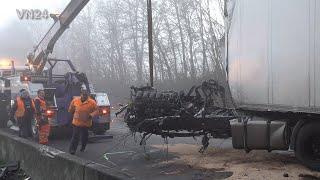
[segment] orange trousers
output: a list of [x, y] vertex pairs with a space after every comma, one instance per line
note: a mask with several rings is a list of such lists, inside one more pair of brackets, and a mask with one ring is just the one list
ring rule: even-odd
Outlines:
[[49, 124], [46, 124], [39, 126], [39, 144], [48, 144], [48, 139], [50, 132], [50, 126]]

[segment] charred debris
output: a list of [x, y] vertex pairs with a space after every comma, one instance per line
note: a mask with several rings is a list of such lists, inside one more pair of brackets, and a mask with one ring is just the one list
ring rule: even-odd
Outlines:
[[130, 102], [116, 113], [116, 115], [125, 112], [124, 119], [132, 133], [134, 134], [138, 132], [143, 134], [140, 144], [141, 145], [152, 135], [159, 135], [164, 138], [185, 137], [191, 137], [202, 136], [202, 146], [199, 152], [203, 152], [208, 147], [210, 138], [227, 138], [231, 136], [231, 129], [229, 120], [234, 119], [239, 117], [234, 108], [228, 108], [226, 101], [226, 89], [214, 80], [207, 80], [199, 85], [191, 87], [191, 88], [188, 92], [182, 91], [178, 92], [174, 91], [164, 91], [160, 92], [156, 89], [150, 86], [138, 87], [131, 86], [131, 98]]

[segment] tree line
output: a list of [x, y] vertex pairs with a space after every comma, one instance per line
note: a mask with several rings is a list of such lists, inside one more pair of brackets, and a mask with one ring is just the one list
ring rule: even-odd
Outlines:
[[[146, 85], [149, 80], [148, 47], [147, 18], [147, 0], [97, 0], [89, 3], [58, 42], [52, 56], [71, 59], [80, 72], [86, 72], [89, 78], [97, 90], [106, 91], [115, 99], [120, 99], [128, 94], [130, 85]], [[154, 52], [154, 76], [155, 86], [161, 89], [186, 89], [204, 79], [215, 78], [217, 70], [224, 54], [224, 26], [222, 20], [222, 14], [223, 0], [153, 0], [153, 30]], [[65, 66], [60, 66], [59, 71], [65, 70]], [[36, 40], [41, 37], [38, 32]], [[41, 30], [45, 32], [46, 28]]]

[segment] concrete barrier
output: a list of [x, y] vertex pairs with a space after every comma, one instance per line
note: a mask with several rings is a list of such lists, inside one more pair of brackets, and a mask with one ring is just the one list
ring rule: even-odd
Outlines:
[[61, 151], [54, 148], [38, 144], [34, 142], [16, 136], [0, 130], [0, 159], [7, 161], [19, 161], [23, 169], [31, 176], [33, 180], [99, 180], [126, 179], [130, 178], [123, 173], [112, 168], [73, 156]]

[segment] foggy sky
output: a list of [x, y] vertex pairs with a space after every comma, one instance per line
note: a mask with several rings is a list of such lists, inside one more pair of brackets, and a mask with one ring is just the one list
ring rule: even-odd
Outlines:
[[0, 58], [8, 58], [16, 60], [20, 62], [23, 62], [26, 58], [27, 52], [32, 49], [33, 43], [30, 32], [26, 29], [25, 24], [20, 24], [10, 23], [4, 28], [0, 29], [0, 40], [1, 44], [0, 49]]
[[36, 25], [41, 26], [44, 24], [52, 24], [52, 19], [44, 20], [20, 20], [17, 15], [16, 9], [38, 9], [42, 10], [47, 9], [51, 13], [60, 13], [70, 0], [52, 0], [48, 1], [38, 0], [11, 0], [7, 1], [1, 2], [0, 11], [0, 43], [1, 41], [0, 50], [0, 59], [10, 58], [21, 63], [25, 62], [27, 54], [32, 50], [34, 45], [37, 40], [34, 39], [31, 32], [38, 31], [32, 28]]

